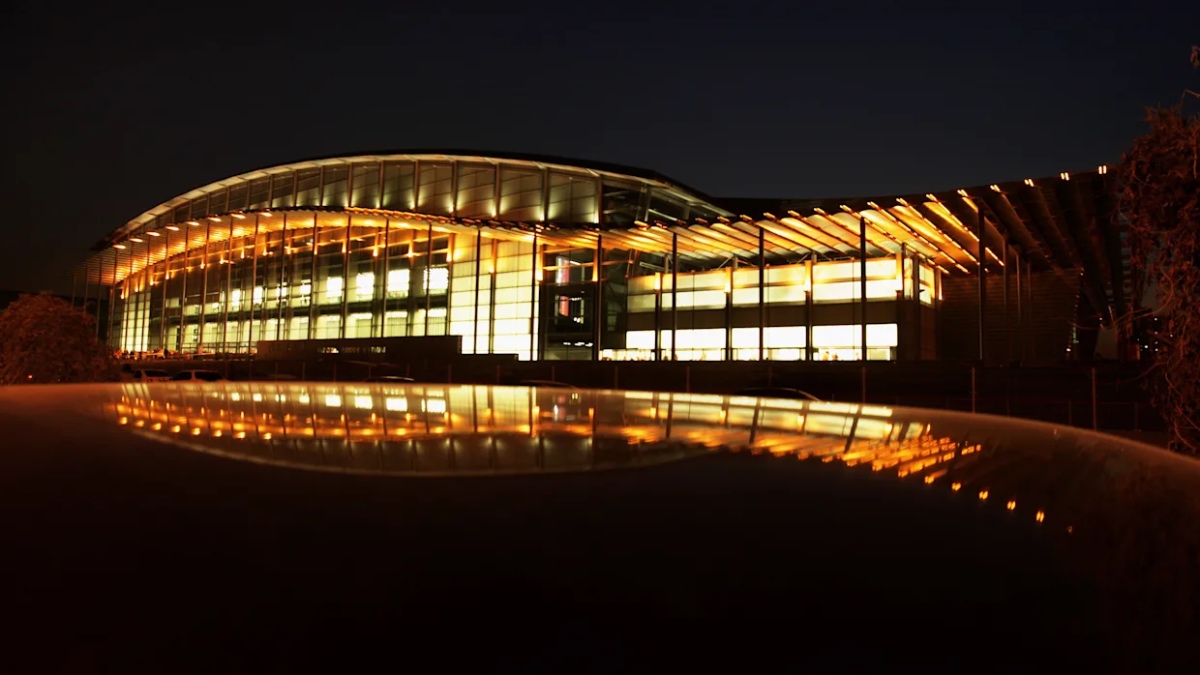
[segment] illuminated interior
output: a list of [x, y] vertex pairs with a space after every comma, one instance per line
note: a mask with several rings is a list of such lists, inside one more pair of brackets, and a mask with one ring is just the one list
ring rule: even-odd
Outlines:
[[[252, 353], [260, 341], [459, 335], [466, 354], [511, 354], [520, 359], [720, 360], [894, 360], [917, 357], [921, 332], [898, 318], [910, 305], [930, 314], [941, 307], [943, 277], [979, 273], [981, 261], [998, 270], [1006, 267], [1008, 236], [1000, 233], [1009, 187], [892, 198], [885, 206], [871, 199], [826, 206], [787, 203], [787, 211], [749, 216], [654, 173], [608, 166], [591, 167], [518, 158], [428, 154], [336, 158], [285, 165], [232, 178], [189, 192], [148, 211], [111, 234], [79, 271], [83, 297], [109, 295], [109, 345], [128, 352]], [[1057, 264], [1042, 247], [1045, 265]]]

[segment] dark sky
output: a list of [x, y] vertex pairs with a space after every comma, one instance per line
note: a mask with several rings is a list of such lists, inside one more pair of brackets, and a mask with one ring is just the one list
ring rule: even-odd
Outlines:
[[1187, 62], [1190, 45], [1200, 42], [1200, 3], [1054, 1], [989, 3], [855, 2], [692, 2], [675, 5], [613, 2], [420, 3], [391, 2], [255, 3], [115, 3], [72, 10], [59, 3], [36, 3], [8, 17], [3, 28], [8, 122], [4, 127], [4, 261], [0, 268], [0, 288], [70, 290], [72, 268], [106, 232], [176, 194], [243, 171], [313, 156], [383, 149], [468, 148], [551, 154], [653, 168], [701, 190], [722, 196], [815, 197], [919, 192], [1046, 175], [1113, 162], [1142, 127], [1144, 105], [1177, 102], [1183, 89], [1200, 79]]

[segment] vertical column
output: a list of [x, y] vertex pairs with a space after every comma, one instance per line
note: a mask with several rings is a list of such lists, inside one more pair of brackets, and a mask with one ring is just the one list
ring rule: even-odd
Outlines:
[[986, 358], [985, 331], [986, 283], [986, 275], [987, 269], [985, 256], [986, 252], [984, 240], [984, 218], [981, 210], [976, 210], [976, 237], [978, 241], [978, 270], [979, 276], [978, 285], [978, 357], [980, 362], [984, 362]]
[[182, 275], [179, 308], [179, 327], [176, 342], [176, 351], [182, 353], [185, 339], [186, 323], [186, 311], [187, 289], [188, 278], [190, 277], [190, 268], [188, 264], [188, 260], [190, 244], [190, 229], [185, 229], [184, 242], [181, 265], [181, 271]]
[[[253, 248], [252, 252], [249, 291], [249, 305], [247, 331], [248, 351], [256, 352], [256, 343], [254, 331], [255, 323], [255, 292], [257, 288], [258, 238], [260, 231], [260, 218], [256, 213], [255, 225], [252, 244]], [[265, 305], [265, 287], [262, 299]]]
[[806, 341], [805, 343], [806, 361], [812, 361], [815, 350], [813, 344], [814, 305], [813, 300], [814, 278], [813, 261], [810, 257], [804, 261], [808, 287], [805, 293]]
[[488, 353], [494, 353], [495, 321], [496, 279], [496, 269], [498, 253], [498, 242], [492, 240], [491, 247], [489, 273], [489, 282], [490, 286], [489, 301], [488, 342]]
[[672, 336], [671, 353], [671, 361], [677, 361], [678, 313], [677, 292], [679, 268], [678, 232], [672, 232], [672, 250], [671, 287], [671, 332]]
[[169, 228], [164, 237], [162, 295], [161, 299], [159, 344], [165, 355], [167, 348], [166, 338], [167, 334], [168, 314], [167, 308], [168, 300], [168, 290], [170, 279], [170, 241], [171, 231]]
[[541, 267], [538, 235], [535, 230], [532, 246], [533, 268], [531, 274], [530, 323], [530, 361], [537, 360], [537, 303], [539, 288], [538, 279]]
[[[433, 247], [433, 234], [434, 234], [432, 221], [429, 221], [427, 229], [427, 235], [426, 258], [422, 275], [422, 285], [425, 296], [425, 305], [423, 334], [428, 337], [430, 328], [431, 295], [430, 290], [430, 283], [432, 279]], [[535, 250], [534, 254], [536, 257], [536, 234], [535, 237]]]
[[139, 325], [140, 338], [139, 345], [143, 351], [149, 351], [149, 333], [151, 313], [151, 300], [153, 293], [154, 278], [151, 263], [151, 243], [153, 239], [146, 233], [146, 250], [145, 263], [143, 271], [143, 292], [144, 300], [138, 304], [144, 304], [143, 318]]
[[[381, 323], [380, 332], [380, 337], [387, 337], [387, 304], [389, 288], [388, 288], [390, 268], [390, 218], [386, 218], [383, 238], [382, 255], [383, 259], [382, 266], [382, 299], [380, 313], [380, 319]], [[382, 177], [380, 190], [382, 196]], [[382, 173], [382, 162], [381, 164], [381, 175]]]
[[232, 351], [229, 346], [228, 326], [229, 322], [229, 310], [232, 298], [232, 271], [234, 263], [233, 250], [235, 219], [231, 218], [229, 234], [224, 258], [225, 270], [225, 286], [224, 291], [221, 324], [221, 337], [222, 351], [228, 353]]
[[281, 248], [279, 283], [277, 291], [277, 322], [275, 340], [282, 340], [287, 334], [284, 329], [285, 313], [285, 305], [289, 306], [290, 315], [290, 285], [289, 281], [290, 265], [290, 249], [287, 238], [288, 234], [287, 226], [288, 222], [288, 215], [285, 211], [282, 217]]
[[344, 340], [347, 336], [348, 303], [350, 284], [350, 273], [349, 273], [352, 218], [352, 214], [347, 214], [347, 223], [345, 228], [343, 245], [342, 300], [341, 304], [339, 337]]
[[313, 231], [310, 261], [309, 316], [307, 339], [315, 338], [317, 329], [319, 300], [318, 285], [318, 261], [319, 239], [319, 227], [318, 214], [314, 210], [312, 227]]
[[728, 276], [725, 288], [725, 341], [724, 360], [728, 361], [732, 361], [734, 357], [732, 342], [733, 329], [732, 326], [733, 311], [732, 296], [734, 277], [734, 273], [736, 266], [736, 258], [734, 264], [728, 268]]
[[1036, 363], [1037, 359], [1037, 324], [1035, 311], [1034, 298], [1032, 279], [1032, 260], [1026, 260], [1026, 298], [1028, 306], [1027, 312], [1028, 320], [1028, 332], [1030, 344], [1029, 349], [1029, 357], [1031, 361]]
[[1024, 364], [1025, 360], [1025, 338], [1024, 334], [1025, 328], [1025, 324], [1022, 299], [1022, 276], [1021, 272], [1022, 266], [1019, 252], [1014, 249], [1014, 261], [1016, 276], [1016, 286], [1015, 290], [1016, 308], [1016, 313], [1017, 355], [1018, 363]]
[[1003, 283], [1003, 318], [1005, 353], [1005, 365], [1011, 362], [1012, 358], [1011, 339], [1011, 324], [1009, 314], [1009, 246], [1007, 234], [1003, 239], [1003, 267], [1002, 271]]
[[200, 266], [202, 277], [202, 289], [199, 308], [199, 319], [198, 340], [196, 350], [197, 354], [201, 352], [204, 345], [204, 340], [207, 298], [208, 276], [207, 266], [209, 247], [211, 232], [211, 220], [206, 220], [206, 228], [203, 252]]
[[867, 356], [867, 248], [867, 240], [866, 236], [867, 226], [865, 217], [860, 215], [860, 285], [861, 331], [860, 360], [867, 361]]
[[[593, 313], [594, 331], [592, 349], [592, 361], [599, 361], [602, 350], [602, 341], [606, 320], [606, 313], [603, 294], [604, 282], [604, 268], [603, 235], [598, 233], [596, 243], [593, 265], [594, 297], [594, 309]], [[599, 204], [599, 192], [596, 199]]]
[[[472, 337], [471, 353], [478, 353], [479, 331], [479, 306], [481, 289], [480, 284], [482, 268], [482, 229], [476, 231], [474, 283], [473, 318], [472, 327]], [[499, 168], [497, 168], [497, 176], [499, 176]]]
[[765, 252], [765, 231], [760, 225], [758, 235], [758, 336], [758, 361], [764, 361], [766, 352], [765, 347], [766, 308], [765, 299], [765, 275], [766, 271]]
[[100, 306], [102, 296], [104, 266], [103, 259], [98, 257], [97, 262], [97, 276], [96, 289], [95, 312], [95, 336], [98, 340], [100, 336], [101, 315]]
[[[662, 349], [662, 297], [663, 293], [662, 286], [662, 280], [663, 274], [660, 272], [655, 272], [654, 287], [654, 301], [655, 299], [653, 324], [654, 336], [653, 349], [654, 361], [661, 361]], [[674, 342], [674, 334], [672, 338]]]

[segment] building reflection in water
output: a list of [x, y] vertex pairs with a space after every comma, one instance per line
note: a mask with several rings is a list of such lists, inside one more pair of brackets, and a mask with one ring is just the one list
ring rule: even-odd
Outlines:
[[880, 406], [697, 394], [608, 391], [579, 391], [503, 386], [282, 383], [224, 383], [203, 385], [125, 384], [105, 406], [105, 415], [130, 428], [195, 450], [243, 460], [298, 468], [340, 472], [405, 475], [495, 474], [582, 471], [653, 465], [722, 451], [841, 464], [971, 494], [1040, 523], [1046, 520], [1045, 508], [1020, 495], [1020, 479], [1006, 480], [1001, 493], [990, 482], [997, 470], [1019, 457], [995, 451], [1002, 445], [964, 441], [971, 435], [951, 425], [937, 425], [913, 413]]

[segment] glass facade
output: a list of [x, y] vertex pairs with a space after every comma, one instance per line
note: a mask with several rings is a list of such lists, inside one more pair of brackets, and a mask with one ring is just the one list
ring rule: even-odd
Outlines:
[[719, 208], [676, 187], [651, 180], [568, 167], [435, 157], [410, 159], [344, 160], [290, 167], [213, 186], [163, 206], [125, 229], [112, 247], [113, 304], [111, 346], [127, 352], [252, 353], [259, 341], [459, 335], [466, 354], [512, 354], [521, 359], [831, 360], [896, 359], [902, 333], [896, 311], [874, 310], [920, 296], [916, 305], [934, 306], [940, 269], [912, 250], [869, 249], [864, 299], [860, 263], [834, 247], [787, 250], [774, 234], [756, 245], [752, 229], [721, 225], [740, 248], [727, 252], [681, 225], [690, 219], [730, 222]]

